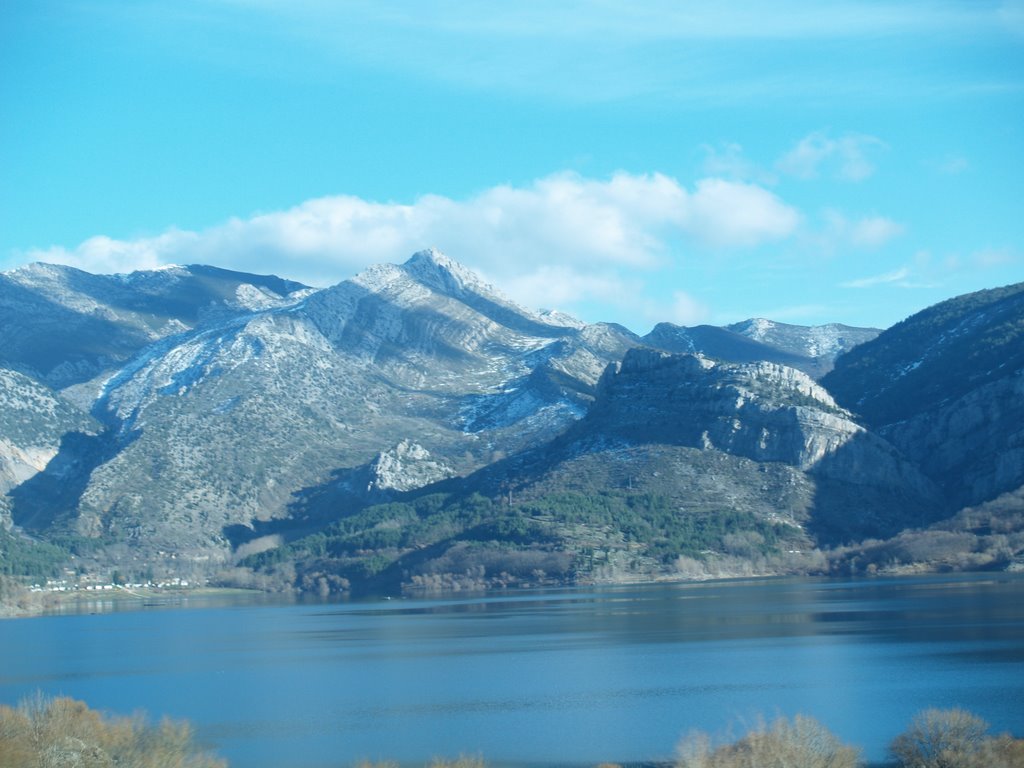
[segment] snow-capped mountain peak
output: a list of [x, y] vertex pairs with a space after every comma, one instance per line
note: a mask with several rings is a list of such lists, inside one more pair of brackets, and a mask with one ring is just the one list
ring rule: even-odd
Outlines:
[[522, 314], [529, 315], [534, 319], [539, 319], [536, 313], [519, 306], [494, 286], [486, 282], [474, 271], [435, 248], [431, 248], [414, 253], [399, 269], [418, 283], [444, 295], [461, 300], [474, 296], [483, 298], [494, 303], [512, 308]]

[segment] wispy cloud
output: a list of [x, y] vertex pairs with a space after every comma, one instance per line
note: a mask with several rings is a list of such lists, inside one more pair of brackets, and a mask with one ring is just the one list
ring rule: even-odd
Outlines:
[[712, 178], [700, 180], [691, 191], [668, 175], [619, 173], [602, 181], [562, 172], [520, 187], [501, 184], [463, 201], [429, 194], [409, 204], [372, 202], [351, 195], [312, 199], [287, 210], [234, 219], [200, 232], [173, 229], [154, 237], [126, 241], [98, 235], [73, 248], [54, 247], [28, 253], [30, 259], [70, 264], [93, 272], [123, 272], [166, 264], [206, 262], [247, 271], [280, 272], [315, 285], [332, 284], [373, 263], [402, 261], [419, 248], [436, 245], [509, 290], [513, 297], [530, 306], [559, 306], [578, 301], [615, 299], [637, 274], [648, 273], [678, 257], [672, 243], [689, 242], [695, 249], [747, 249], [793, 236], [800, 220], [799, 212], [773, 193], [757, 185]]
[[[176, 4], [150, 3], [127, 14], [136, 24], [143, 14], [160, 18], [147, 20], [150, 29], [170, 24], [178, 26], [168, 38], [188, 56], [189, 46], [181, 46], [182, 33], [232, 28], [260, 38], [260, 43], [221, 49], [227, 67], [244, 64], [256, 70], [304, 68], [326, 75], [340, 63], [463, 87], [574, 101], [596, 101], [643, 96], [713, 100], [768, 99], [779, 92], [803, 96], [861, 92], [861, 79], [835, 76], [866, 64], [859, 50], [842, 65], [830, 60], [828, 72], [805, 68], [803, 56], [787, 64], [774, 55], [780, 42], [795, 46], [870, 39], [873, 45], [898, 45], [905, 58], [912, 57], [913, 41], [929, 41], [937, 34], [999, 35], [1020, 26], [1016, 3], [993, 9], [989, 3], [951, 3], [940, 0], [897, 1], [841, 0], [816, 7], [811, 14], [800, 0], [727, 0], [723, 2], [681, 3], [669, 0], [647, 2], [559, 0], [541, 3], [476, 3], [469, 0], [427, 0], [404, 3], [352, 0], [342, 4], [311, 0], [192, 0], [186, 14]], [[871, 84], [908, 92], [907, 81], [920, 85], [913, 66]], [[292, 50], [298, 40], [303, 54], [286, 60], [266, 55], [268, 45], [284, 44]], [[98, 0], [90, 4], [90, 14], [105, 6], [120, 25], [126, 15], [124, 4]], [[739, 75], [735, 62], [740, 55], [756, 64]]]
[[888, 217], [877, 215], [871, 215], [858, 218], [852, 218], [838, 210], [830, 208], [820, 212], [820, 223], [815, 227], [806, 227], [803, 233], [803, 238], [808, 246], [824, 254], [832, 255], [853, 249], [860, 250], [876, 250], [905, 233], [904, 225]]
[[875, 167], [870, 154], [886, 147], [885, 141], [873, 136], [849, 133], [834, 139], [824, 132], [815, 132], [805, 137], [779, 159], [776, 166], [780, 172], [802, 179], [814, 179], [823, 175], [854, 182], [866, 179], [874, 173]]
[[911, 273], [908, 267], [902, 267], [902, 268], [882, 274], [853, 280], [841, 283], [841, 287], [858, 289], [890, 284], [905, 284]]
[[850, 238], [852, 243], [858, 246], [874, 248], [882, 245], [903, 233], [904, 227], [893, 220], [880, 216], [870, 216], [862, 219], [854, 223], [850, 232]]
[[958, 175], [967, 171], [971, 168], [971, 164], [965, 157], [957, 155], [949, 155], [933, 165], [940, 173], [950, 175]]
[[705, 143], [701, 148], [705, 156], [703, 164], [704, 172], [711, 176], [740, 181], [751, 181], [769, 186], [777, 183], [778, 179], [777, 174], [770, 172], [748, 158], [745, 154], [742, 146], [735, 142], [724, 142], [716, 146]]
[[987, 248], [978, 251], [971, 254], [971, 260], [972, 264], [982, 268], [988, 268], [1001, 267], [1013, 264], [1019, 261], [1019, 255], [1009, 248]]
[[678, 325], [690, 326], [704, 322], [709, 318], [710, 314], [709, 308], [702, 302], [685, 292], [676, 290], [673, 294], [671, 305], [667, 311], [658, 317], [649, 317], [651, 321], [667, 320]]

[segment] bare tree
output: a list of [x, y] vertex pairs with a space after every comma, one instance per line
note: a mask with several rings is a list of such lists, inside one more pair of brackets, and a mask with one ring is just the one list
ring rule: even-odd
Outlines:
[[761, 725], [736, 742], [713, 748], [709, 736], [698, 731], [690, 735], [679, 745], [677, 768], [856, 768], [859, 764], [859, 750], [844, 744], [822, 724], [810, 717], [798, 715], [792, 719], [779, 718], [769, 726]]
[[913, 719], [908, 729], [895, 738], [890, 746], [890, 751], [903, 768], [981, 768], [990, 764], [982, 759], [991, 749], [988, 723], [970, 712], [959, 708], [945, 709], [930, 708], [919, 713]]

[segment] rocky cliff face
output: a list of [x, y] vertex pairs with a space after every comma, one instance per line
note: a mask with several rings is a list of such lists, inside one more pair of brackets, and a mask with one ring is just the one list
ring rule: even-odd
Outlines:
[[863, 431], [812, 379], [797, 370], [771, 363], [736, 364], [720, 363], [696, 355], [674, 355], [635, 348], [620, 363], [609, 367], [599, 386], [599, 396], [590, 416], [607, 431], [624, 436], [722, 450], [760, 461], [782, 461], [806, 471]]
[[780, 349], [750, 338], [729, 329], [705, 325], [690, 327], [683, 327], [668, 323], [660, 323], [642, 339], [647, 346], [668, 352], [700, 355], [725, 362], [744, 363], [767, 361], [782, 364], [802, 371], [812, 376], [819, 375], [823, 370], [823, 364], [814, 357], [784, 349]]
[[408, 491], [423, 487], [451, 476], [453, 472], [452, 468], [443, 462], [436, 461], [422, 445], [404, 440], [392, 448], [381, 452], [370, 464], [371, 479], [368, 486], [368, 490], [383, 490]]
[[[610, 366], [601, 382], [597, 402], [581, 426], [633, 442], [658, 442], [716, 451], [762, 463], [781, 463], [808, 474], [818, 486], [814, 512], [827, 538], [846, 537], [877, 524], [890, 531], [898, 520], [925, 520], [937, 499], [936, 487], [888, 442], [856, 423], [851, 414], [838, 406], [826, 390], [801, 371], [771, 363], [741, 365], [715, 362], [698, 356], [674, 355], [639, 349], [628, 352], [621, 364]], [[862, 509], [853, 510], [859, 493]]]
[[953, 508], [981, 503], [1024, 486], [1024, 369], [1020, 369], [1001, 379], [981, 386], [962, 396], [929, 411], [894, 424], [884, 426], [879, 430], [920, 466], [923, 472], [946, 490], [946, 505]]
[[[820, 546], [894, 534], [909, 524], [929, 523], [937, 507], [937, 489], [891, 445], [862, 427], [805, 373], [773, 363], [731, 364], [692, 355], [676, 355], [635, 347], [605, 369], [588, 412], [561, 435], [493, 463], [472, 474], [408, 492], [331, 525], [315, 543], [296, 542], [293, 551], [301, 582], [324, 584], [363, 579], [368, 558], [375, 562], [374, 588], [484, 586], [570, 578], [596, 582], [702, 575], [746, 575], [812, 572], [827, 567]], [[372, 468], [389, 471], [406, 459], [430, 459], [420, 448], [406, 444], [380, 456]]]

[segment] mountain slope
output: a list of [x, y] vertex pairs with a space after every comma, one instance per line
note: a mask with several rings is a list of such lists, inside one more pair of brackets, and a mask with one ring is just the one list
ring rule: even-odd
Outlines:
[[[405, 265], [383, 265], [291, 305], [206, 318], [196, 329], [156, 340], [134, 356], [104, 383], [93, 410], [113, 429], [117, 447], [93, 466], [73, 510], [78, 534], [114, 542], [150, 557], [172, 552], [192, 563], [223, 563], [230, 555], [229, 532], [309, 513], [308, 498], [318, 497], [319, 508], [362, 503], [367, 496], [409, 484], [387, 468], [391, 457], [424, 457], [422, 483], [493, 461], [496, 451], [510, 452], [552, 437], [581, 415], [594, 390], [600, 370], [636, 340], [627, 331], [605, 326], [555, 325], [516, 306], [444, 255], [432, 251], [415, 254]], [[15, 505], [16, 520], [47, 501], [30, 487], [21, 489]], [[371, 478], [361, 488], [354, 478]]]
[[863, 420], [920, 465], [923, 471], [944, 489], [952, 511], [964, 505], [980, 503], [1024, 485], [1024, 303], [1024, 282], [1011, 286], [969, 294], [933, 306], [901, 322], [876, 338], [841, 357], [823, 383], [842, 405], [861, 415]]
[[909, 524], [929, 523], [936, 508], [937, 489], [890, 445], [862, 428], [804, 373], [770, 363], [740, 365], [714, 362], [705, 358], [634, 348], [604, 373], [589, 414], [552, 441], [500, 461], [465, 478], [454, 478], [346, 517], [323, 532], [248, 561], [247, 565], [270, 569], [287, 558], [297, 559], [300, 580], [328, 585], [369, 581], [378, 588], [482, 586], [552, 579], [613, 580], [670, 577], [726, 561], [738, 574], [800, 572], [825, 567], [818, 545], [896, 533]]
[[[0, 420], [1, 523], [16, 526], [1, 545], [40, 574], [58, 566], [62, 551], [36, 543], [45, 539], [76, 552], [76, 567], [98, 573], [148, 568], [156, 574], [205, 579], [260, 549], [243, 576], [318, 589], [355, 584], [475, 584], [799, 572], [826, 568], [820, 546], [903, 534], [1005, 493], [1012, 501], [1024, 482], [1022, 286], [975, 294], [935, 307], [840, 356], [821, 386], [792, 365], [818, 375], [833, 355], [874, 331], [831, 326], [804, 328], [756, 320], [728, 328], [659, 326], [643, 340], [616, 324], [585, 324], [561, 314], [527, 312], [449, 257], [429, 249], [401, 264], [377, 266], [326, 290], [312, 291], [292, 282], [194, 266], [102, 278], [61, 267], [33, 266], [0, 277], [0, 395], [8, 405]], [[284, 564], [297, 557], [298, 582]]]
[[100, 425], [87, 415], [74, 407], [49, 388], [20, 373], [0, 368], [0, 528], [10, 524], [8, 492], [25, 482], [44, 469], [58, 453], [62, 444], [70, 434], [94, 435], [100, 431]]
[[[812, 491], [800, 522], [808, 522], [818, 541], [841, 540], [868, 533], [898, 530], [910, 520], [925, 520], [936, 491], [891, 445], [861, 427], [804, 373], [771, 363], [728, 364], [688, 355], [670, 355], [634, 348], [618, 366], [610, 367], [602, 380], [597, 401], [585, 419], [571, 429], [565, 438], [586, 446], [610, 443], [670, 445], [719, 454], [765, 465], [790, 467]], [[764, 489], [763, 507], [781, 515], [778, 489]], [[737, 497], [750, 493], [744, 481], [731, 492]]]
[[93, 275], [67, 266], [33, 264], [0, 274], [0, 365], [20, 370], [58, 389], [85, 381], [122, 363], [154, 341], [190, 330], [206, 322], [292, 303], [311, 290], [304, 285], [272, 276], [259, 276], [202, 266], [177, 267], [119, 275]]

